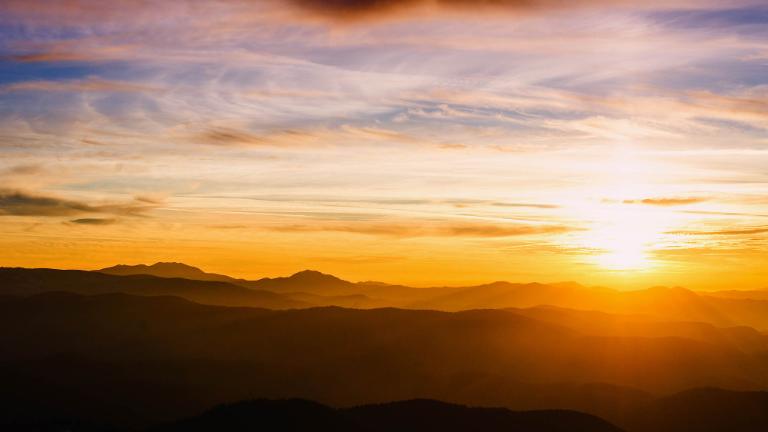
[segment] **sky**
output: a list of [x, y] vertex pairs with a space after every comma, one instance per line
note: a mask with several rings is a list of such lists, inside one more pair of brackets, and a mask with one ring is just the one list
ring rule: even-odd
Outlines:
[[0, 265], [92, 269], [112, 265], [180, 261], [212, 271], [248, 278], [286, 275], [309, 267], [352, 280], [375, 280], [424, 286], [481, 283], [497, 280], [553, 282], [566, 280], [625, 288], [668, 284], [700, 289], [768, 288], [768, 3], [764, 0], [481, 0], [184, 0], [174, 1], [6, 0], [0, 3]]

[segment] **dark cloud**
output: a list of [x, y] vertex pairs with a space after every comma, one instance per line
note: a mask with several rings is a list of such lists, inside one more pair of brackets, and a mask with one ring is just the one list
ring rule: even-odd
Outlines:
[[111, 225], [117, 222], [117, 219], [113, 218], [81, 218], [68, 221], [71, 223], [86, 225]]
[[[643, 2], [636, 0], [284, 0], [290, 5], [314, 14], [339, 20], [362, 19], [388, 15], [405, 14], [416, 11], [425, 11], [457, 10], [462, 12], [495, 11], [505, 11], [515, 13], [542, 13], [579, 8], [600, 7], [666, 5], [661, 0], [647, 0]], [[687, 2], [673, 0], [669, 3], [685, 4]]]
[[74, 216], [84, 214], [93, 214], [97, 213], [130, 216], [140, 216], [159, 205], [159, 201], [151, 204], [138, 200], [134, 200], [126, 203], [112, 204], [91, 204], [80, 201], [56, 197], [32, 194], [27, 192], [10, 190], [0, 190], [0, 215], [29, 216]]
[[57, 198], [31, 195], [20, 191], [0, 191], [0, 215], [35, 216], [70, 216], [85, 213], [97, 212], [96, 208], [81, 202]]
[[292, 4], [310, 12], [335, 18], [357, 18], [410, 10], [424, 7], [451, 8], [471, 7], [476, 8], [501, 7], [525, 10], [556, 6], [561, 7], [570, 3], [583, 3], [584, 1], [565, 2], [554, 0], [287, 0]]

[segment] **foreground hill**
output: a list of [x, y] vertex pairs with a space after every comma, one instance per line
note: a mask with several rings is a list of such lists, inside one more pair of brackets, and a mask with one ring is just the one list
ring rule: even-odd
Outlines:
[[733, 431], [768, 431], [768, 392], [736, 392], [710, 388], [690, 390], [655, 400], [633, 412], [630, 424], [633, 431], [644, 432], [671, 431], [693, 431], [710, 432]]
[[621, 426], [632, 424], [631, 414], [654, 399], [649, 393], [668, 393], [704, 386], [758, 390], [768, 383], [767, 356], [760, 350], [747, 351], [717, 338], [703, 340], [681, 337], [601, 336], [563, 325], [568, 320], [542, 319], [504, 310], [480, 310], [455, 313], [390, 309], [358, 310], [323, 308], [281, 311], [199, 305], [171, 297], [146, 297], [117, 294], [83, 296], [65, 293], [51, 293], [32, 296], [0, 298], [0, 382], [4, 383], [0, 406], [15, 413], [52, 413], [63, 418], [87, 418], [90, 422], [138, 426], [190, 416], [216, 404], [259, 397], [270, 398], [300, 397], [339, 407], [416, 398], [427, 398], [474, 405], [504, 406], [519, 410], [546, 409], [571, 409], [597, 415]]
[[198, 416], [156, 428], [154, 432], [180, 432], [184, 431], [201, 432], [253, 430], [288, 431], [381, 432], [397, 431], [404, 432], [441, 431], [446, 432], [563, 432], [570, 431], [593, 432], [619, 432], [620, 429], [596, 417], [572, 411], [536, 411], [516, 412], [501, 408], [474, 408], [430, 400], [413, 400], [345, 409], [335, 409], [305, 400], [292, 399], [288, 400], [256, 400], [220, 406]]

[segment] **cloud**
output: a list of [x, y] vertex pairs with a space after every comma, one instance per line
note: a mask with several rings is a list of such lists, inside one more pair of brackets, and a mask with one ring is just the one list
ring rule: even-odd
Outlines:
[[151, 86], [121, 81], [105, 80], [94, 78], [86, 78], [77, 80], [41, 80], [17, 82], [0, 86], [0, 92], [132, 92], [153, 92], [158, 91], [158, 88]]
[[216, 224], [212, 225], [207, 225], [206, 227], [208, 228], [220, 230], [233, 230], [246, 229], [251, 228], [247, 225], [241, 224]]
[[130, 45], [112, 44], [95, 36], [89, 36], [76, 39], [33, 41], [24, 40], [11, 42], [10, 46], [17, 54], [0, 57], [7, 60], [22, 63], [84, 62], [90, 62], [123, 60], [136, 57], [137, 47]]
[[447, 143], [445, 144], [440, 144], [438, 147], [445, 150], [464, 150], [468, 148], [468, 146], [464, 144], [452, 143]]
[[301, 129], [286, 129], [257, 133], [242, 128], [228, 127], [212, 127], [192, 135], [191, 139], [196, 142], [209, 145], [227, 147], [279, 147], [283, 148], [330, 147], [342, 145], [348, 143], [352, 144], [385, 142], [390, 143], [425, 144], [428, 143], [415, 137], [392, 130], [372, 127], [362, 127], [347, 125], [343, 125], [336, 127], [321, 127]]
[[729, 216], [733, 216], [754, 218], [755, 217], [761, 218], [768, 217], [768, 214], [753, 213], [735, 212], [712, 211], [694, 210], [687, 210], [682, 213], [695, 214], [706, 215]]
[[486, 237], [501, 237], [531, 235], [544, 234], [557, 234], [572, 231], [573, 229], [565, 226], [557, 225], [496, 225], [459, 225], [450, 227], [445, 231], [451, 236]]
[[319, 137], [308, 131], [290, 130], [285, 130], [263, 134], [257, 134], [241, 129], [221, 127], [215, 127], [202, 132], [193, 137], [194, 140], [204, 144], [218, 146], [247, 146], [258, 147], [263, 146], [286, 147], [309, 145], [315, 143]]
[[268, 228], [269, 230], [288, 233], [324, 232], [339, 232], [370, 235], [398, 237], [459, 237], [492, 238], [533, 235], [558, 234], [574, 231], [574, 228], [560, 225], [533, 225], [511, 224], [440, 224], [426, 225], [422, 223], [395, 223], [391, 224], [350, 224], [302, 225], [298, 224], [273, 226]]
[[491, 205], [499, 207], [528, 208], [547, 209], [555, 209], [561, 207], [553, 204], [533, 203], [521, 203], [499, 202], [495, 202]]
[[129, 216], [139, 216], [158, 206], [158, 203], [151, 204], [136, 200], [125, 203], [113, 204], [91, 204], [80, 201], [49, 196], [36, 195], [21, 191], [5, 190], [0, 190], [0, 215], [25, 216], [48, 216], [52, 217], [71, 216], [86, 214], [102, 213]]
[[625, 200], [621, 202], [624, 204], [640, 204], [658, 206], [676, 206], [693, 204], [703, 202], [708, 200], [707, 198], [697, 197], [672, 197], [668, 198], [649, 198], [638, 200]]
[[46, 172], [45, 168], [41, 165], [37, 164], [20, 164], [8, 168], [0, 173], [4, 176], [35, 176], [40, 175]]
[[50, 197], [36, 196], [30, 195], [23, 192], [5, 191], [0, 191], [0, 215], [33, 216], [69, 216], [84, 213], [97, 212], [92, 206], [76, 201]]
[[[481, 199], [453, 198], [419, 198], [397, 197], [380, 197], [376, 198], [368, 197], [312, 195], [255, 195], [251, 196], [241, 196], [237, 198], [259, 201], [274, 202], [337, 204], [346, 204], [363, 205], [370, 204], [378, 206], [414, 206], [437, 205], [447, 205], [456, 207], [485, 206], [517, 208], [553, 209], [561, 208], [559, 205], [543, 203], [513, 202], [497, 201]], [[208, 198], [222, 198], [222, 196], [208, 196]]]
[[691, 235], [700, 236], [713, 235], [717, 236], [742, 235], [746, 235], [761, 234], [768, 233], [768, 227], [758, 227], [756, 228], [733, 229], [731, 230], [707, 231], [678, 231], [672, 232], [669, 234], [682, 235]]
[[644, 1], [632, 0], [573, 0], [569, 1], [557, 0], [285, 0], [288, 4], [313, 14], [337, 20], [353, 20], [395, 16], [407, 16], [425, 12], [429, 13], [457, 11], [467, 13], [484, 12], [543, 13], [594, 7], [648, 7], [653, 6], [670, 8], [691, 5], [692, 1], [679, 0], [675, 1], [648, 0]]
[[70, 223], [86, 225], [111, 225], [116, 223], [118, 219], [112, 218], [78, 218], [80, 219], [69, 220]]

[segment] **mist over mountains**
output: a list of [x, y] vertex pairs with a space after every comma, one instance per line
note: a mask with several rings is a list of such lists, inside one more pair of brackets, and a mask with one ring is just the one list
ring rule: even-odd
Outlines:
[[371, 282], [354, 283], [316, 271], [305, 270], [287, 277], [267, 278], [252, 281], [204, 272], [194, 267], [178, 263], [159, 263], [149, 266], [114, 266], [94, 272], [67, 270], [0, 268], [0, 282], [6, 281], [3, 293], [24, 294], [60, 290], [86, 294], [122, 292], [138, 295], [177, 295], [199, 303], [227, 306], [242, 306], [281, 309], [321, 306], [333, 306], [369, 309], [387, 307], [452, 311], [480, 309], [527, 308], [543, 305], [572, 309], [600, 311], [624, 315], [643, 315], [657, 320], [705, 322], [721, 327], [747, 326], [760, 330], [768, 330], [768, 297], [765, 291], [696, 292], [678, 287], [659, 287], [630, 291], [622, 291], [599, 287], [587, 287], [573, 282], [552, 284], [496, 282], [477, 286], [420, 288]]
[[[78, 424], [74, 430], [141, 429], [163, 425], [170, 430], [204, 430], [213, 417], [219, 425], [236, 425], [277, 408], [266, 400], [299, 398], [325, 404], [315, 407], [359, 430], [417, 430], [417, 419], [431, 418], [446, 431], [453, 422], [438, 419], [453, 415], [490, 426], [507, 424], [495, 417], [475, 419], [476, 412], [435, 402], [397, 405], [389, 402], [425, 399], [469, 406], [502, 407], [515, 411], [566, 410], [600, 418], [549, 415], [550, 423], [508, 423], [507, 430], [615, 430], [608, 423], [627, 431], [763, 430], [768, 427], [768, 396], [768, 336], [763, 331], [764, 300], [698, 293], [678, 288], [658, 288], [629, 292], [567, 284], [517, 284], [502, 282], [470, 287], [417, 288], [379, 283], [354, 283], [310, 270], [287, 277], [249, 281], [208, 274], [183, 264], [161, 264], [150, 266], [118, 266], [96, 272], [69, 270], [0, 268], [0, 379], [4, 384], [0, 424], [15, 425], [21, 430], [35, 430], [33, 418], [47, 419], [45, 425]], [[388, 403], [368, 411], [363, 421], [335, 408]], [[279, 405], [281, 410], [304, 412], [306, 404]], [[197, 417], [214, 406], [252, 400], [262, 402], [228, 405]], [[590, 427], [572, 429], [584, 419]]]

